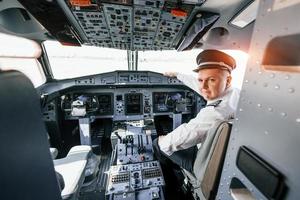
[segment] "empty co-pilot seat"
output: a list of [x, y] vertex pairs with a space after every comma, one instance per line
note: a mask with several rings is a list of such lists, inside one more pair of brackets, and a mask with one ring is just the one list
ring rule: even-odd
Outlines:
[[208, 132], [205, 140], [202, 144], [197, 153], [193, 168], [193, 173], [188, 172], [190, 171], [183, 170], [187, 181], [192, 188], [194, 198], [204, 200], [214, 199], [217, 192], [218, 186], [223, 165], [228, 142], [231, 130], [231, 123], [227, 121], [219, 121], [213, 125], [213, 126]]
[[92, 154], [91, 148], [92, 147], [84, 145], [80, 145], [82, 146], [75, 146], [71, 148], [69, 152], [65, 158], [59, 159], [54, 160], [54, 163], [55, 171], [62, 175], [64, 183], [64, 187], [61, 193], [63, 199], [76, 199], [78, 196], [79, 192], [84, 180], [85, 174], [85, 169], [88, 161], [88, 157]]

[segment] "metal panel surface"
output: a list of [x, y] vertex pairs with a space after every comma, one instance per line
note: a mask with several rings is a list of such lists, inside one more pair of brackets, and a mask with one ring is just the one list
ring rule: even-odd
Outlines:
[[[299, 104], [300, 96], [300, 73], [287, 70], [286, 71], [266, 70], [263, 66], [263, 57], [267, 54], [266, 50], [270, 41], [279, 37], [292, 35], [298, 39], [292, 44], [287, 44], [283, 46], [278, 46], [281, 52], [293, 52], [294, 56], [300, 57], [300, 47], [299, 43], [300, 35], [300, 28], [299, 24], [300, 12], [300, 1], [265, 1], [261, 0], [252, 39], [249, 55], [249, 59], [247, 67], [236, 117], [233, 127], [232, 132], [222, 173], [217, 198], [222, 200], [233, 199], [231, 192], [231, 182], [234, 177], [238, 179], [248, 189], [255, 199], [267, 199], [236, 166], [237, 152], [242, 145], [247, 146], [268, 163], [282, 173], [285, 178], [285, 183], [288, 189], [285, 196], [280, 199], [299, 199], [300, 193], [300, 175], [299, 171], [300, 157], [298, 154], [300, 151], [300, 108]], [[299, 68], [299, 64], [292, 67]], [[285, 65], [280, 67], [285, 70]]]

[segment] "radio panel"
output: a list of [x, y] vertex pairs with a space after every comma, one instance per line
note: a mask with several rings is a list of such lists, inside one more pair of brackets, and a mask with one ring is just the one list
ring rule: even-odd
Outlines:
[[134, 192], [125, 193], [121, 194], [115, 194], [111, 195], [110, 200], [157, 200], [161, 199], [162, 200], [164, 199], [163, 192], [161, 188], [162, 187], [153, 187], [151, 188], [145, 189]]
[[137, 163], [125, 165], [119, 165], [111, 166], [109, 173], [109, 175], [107, 187], [106, 194], [115, 194], [134, 191], [144, 189], [161, 186], [165, 184], [160, 165], [158, 161], [151, 161], [149, 162]]

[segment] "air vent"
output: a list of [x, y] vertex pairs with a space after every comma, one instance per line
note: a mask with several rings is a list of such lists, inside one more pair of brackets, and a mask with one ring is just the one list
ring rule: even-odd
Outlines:
[[19, 9], [24, 18], [24, 20], [25, 20], [27, 21], [32, 19], [30, 17], [26, 10], [22, 9]]
[[0, 13], [0, 24], [6, 29], [12, 32], [23, 34], [25, 33], [38, 32], [42, 30], [40, 25], [36, 20], [32, 20], [27, 11], [21, 8], [7, 8], [9, 9], [2, 10]]

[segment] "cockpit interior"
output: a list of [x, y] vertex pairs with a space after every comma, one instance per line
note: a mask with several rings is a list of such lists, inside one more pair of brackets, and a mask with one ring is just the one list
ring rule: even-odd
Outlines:
[[[260, 142], [247, 143], [236, 134], [241, 130], [258, 130], [250, 121], [261, 123], [260, 128], [272, 123], [259, 118], [262, 109], [270, 115], [278, 112], [282, 120], [286, 120], [287, 112], [276, 108], [276, 103], [263, 104], [265, 89], [272, 88], [271, 96], [281, 99], [276, 92], [285, 87], [274, 81], [296, 81], [290, 73], [300, 72], [298, 68], [283, 68], [276, 65], [299, 65], [299, 31], [296, 27], [282, 21], [281, 12], [295, 14], [300, 5], [300, 1], [230, 0], [223, 1], [217, 0], [0, 0], [0, 95], [1, 123], [0, 134], [9, 133], [0, 137], [4, 145], [0, 154], [10, 153], [15, 160], [5, 156], [0, 178], [0, 199], [25, 200], [55, 199], [80, 200], [202, 200], [219, 199], [223, 200], [262, 199], [297, 199], [295, 190], [300, 184], [292, 178], [276, 158], [272, 159], [271, 153], [264, 147], [256, 147]], [[154, 155], [153, 141], [160, 136], [168, 134], [179, 126], [192, 120], [206, 105], [206, 99], [175, 77], [167, 76], [163, 72], [173, 71], [198, 76], [192, 70], [197, 67], [196, 56], [205, 49], [216, 49], [226, 52], [237, 60], [237, 72], [233, 73], [234, 86], [242, 90], [236, 119], [229, 121], [223, 121], [209, 131], [202, 147], [215, 146], [207, 151], [199, 149], [193, 173], [181, 169], [185, 179], [180, 191], [172, 191], [172, 184], [166, 182], [167, 175]], [[289, 56], [284, 50], [262, 50], [286, 47], [292, 45]], [[296, 93], [296, 87], [290, 86], [282, 96]], [[260, 131], [266, 138], [272, 130], [269, 126]], [[286, 38], [276, 37], [291, 31], [295, 36]], [[279, 55], [288, 62], [271, 62]], [[275, 20], [285, 27], [275, 30]], [[272, 141], [257, 135], [257, 141]], [[263, 23], [270, 25], [269, 31], [263, 29]], [[268, 179], [270, 184], [260, 184]], [[252, 139], [249, 134], [243, 138]], [[293, 173], [297, 170], [293, 165]], [[273, 102], [274, 97], [267, 102]]]

